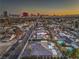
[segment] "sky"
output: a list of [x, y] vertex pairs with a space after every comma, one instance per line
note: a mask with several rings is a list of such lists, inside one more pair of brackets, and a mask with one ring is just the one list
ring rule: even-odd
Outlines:
[[74, 14], [79, 14], [79, 0], [0, 0], [0, 13], [2, 13], [2, 12], [7, 10], [9, 13], [15, 13], [19, 14], [25, 11], [31, 13], [38, 13], [45, 14], [54, 15], [52, 14], [61, 15]]

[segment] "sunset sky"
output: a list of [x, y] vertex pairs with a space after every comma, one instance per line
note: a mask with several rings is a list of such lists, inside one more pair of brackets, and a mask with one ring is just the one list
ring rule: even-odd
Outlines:
[[65, 15], [69, 14], [67, 15], [72, 14], [79, 14], [79, 0], [0, 0], [0, 14], [4, 11], [6, 10], [10, 13], [15, 13], [19, 14], [25, 11], [27, 12], [34, 13], [48, 14], [51, 15], [55, 14], [58, 15]]

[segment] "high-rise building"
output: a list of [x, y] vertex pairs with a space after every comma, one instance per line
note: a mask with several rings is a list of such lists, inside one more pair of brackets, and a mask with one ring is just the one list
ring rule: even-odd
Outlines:
[[22, 15], [24, 17], [28, 16], [29, 14], [27, 12], [23, 12]]
[[8, 15], [7, 11], [4, 11], [3, 14], [4, 17], [7, 17]]

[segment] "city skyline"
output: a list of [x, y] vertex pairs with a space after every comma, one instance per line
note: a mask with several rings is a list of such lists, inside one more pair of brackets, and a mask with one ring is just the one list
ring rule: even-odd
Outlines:
[[78, 5], [79, 1], [77, 0], [0, 0], [0, 15], [3, 11], [7, 11], [6, 10], [10, 13], [15, 13], [19, 14], [25, 11], [31, 13], [38, 13], [42, 14], [55, 15], [53, 14], [60, 15], [68, 15], [75, 14], [79, 14], [79, 3]]

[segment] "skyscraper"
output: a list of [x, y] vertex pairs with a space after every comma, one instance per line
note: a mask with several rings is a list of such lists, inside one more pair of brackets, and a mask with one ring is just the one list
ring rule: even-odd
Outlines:
[[4, 17], [7, 17], [8, 15], [7, 11], [4, 11], [3, 14]]

